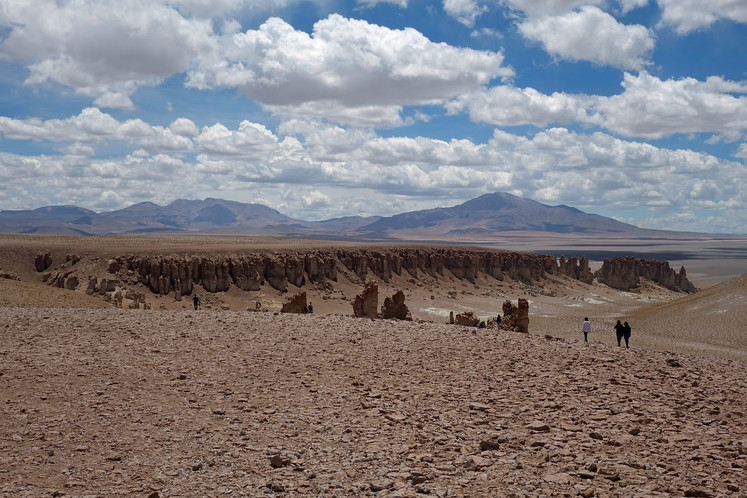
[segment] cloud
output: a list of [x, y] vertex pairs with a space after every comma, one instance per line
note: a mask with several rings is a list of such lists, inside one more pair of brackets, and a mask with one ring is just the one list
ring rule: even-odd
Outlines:
[[729, 82], [720, 77], [710, 77], [703, 82], [692, 78], [662, 80], [645, 72], [636, 75], [626, 73], [622, 85], [625, 92], [611, 97], [598, 97], [592, 109], [602, 117], [600, 124], [610, 130], [623, 135], [656, 139], [679, 133], [713, 132], [729, 135], [739, 134], [747, 128], [747, 96], [735, 96], [731, 93], [747, 93], [747, 82]]
[[648, 4], [650, 0], [618, 0], [621, 5], [623, 13], [626, 13], [637, 8], [642, 7]]
[[[192, 150], [192, 141], [185, 137], [174, 133], [171, 129], [158, 126], [152, 126], [139, 119], [132, 119], [121, 122], [95, 108], [85, 108], [79, 115], [64, 119], [42, 120], [38, 118], [30, 118], [21, 120], [0, 116], [0, 130], [6, 139], [60, 142], [73, 141], [88, 145], [105, 141], [123, 141], [153, 151], [171, 151], [184, 152]], [[189, 120], [182, 120], [182, 125]]]
[[593, 6], [586, 6], [576, 11], [557, 16], [532, 18], [518, 24], [518, 29], [526, 38], [540, 42], [548, 53], [554, 56], [571, 61], [589, 61], [596, 64], [611, 66], [624, 69], [639, 69], [647, 65], [648, 54], [653, 50], [655, 42], [652, 33], [642, 25], [624, 25], [616, 21], [614, 17]]
[[184, 71], [190, 66], [191, 61], [214, 49], [213, 31], [210, 21], [184, 18], [177, 10], [164, 4], [147, 0], [123, 0], [115, 2], [101, 2], [94, 0], [76, 0], [68, 2], [51, 2], [43, 0], [4, 0], [2, 7], [3, 13], [0, 23], [9, 32], [0, 45], [0, 58], [26, 64], [30, 73], [25, 83], [33, 85], [49, 82], [74, 88], [76, 92], [96, 99], [97, 105], [109, 107], [132, 108], [132, 103], [129, 97], [138, 86], [156, 84], [169, 75]]
[[498, 77], [510, 77], [514, 72], [503, 65], [503, 54], [455, 47], [442, 43], [433, 43], [415, 29], [395, 30], [334, 14], [316, 23], [311, 34], [296, 30], [282, 19], [271, 18], [257, 29], [222, 38], [221, 57], [214, 60], [203, 59], [198, 66], [189, 71], [188, 86], [203, 89], [219, 87], [236, 88], [248, 97], [281, 113], [291, 113], [296, 105], [301, 115], [315, 115], [321, 108], [313, 103], [332, 104], [333, 116], [371, 114], [374, 107], [381, 107], [390, 117], [395, 106], [439, 103], [470, 89], [476, 88]]
[[[564, 128], [552, 128], [527, 137], [496, 130], [492, 138], [482, 143], [464, 139], [440, 140], [424, 137], [379, 137], [375, 132], [300, 120], [284, 122], [275, 135], [260, 124], [244, 121], [234, 130], [220, 123], [202, 129], [192, 145], [198, 157], [186, 159], [178, 152], [165, 151], [147, 155], [141, 148], [124, 157], [96, 158], [87, 154], [86, 144], [120, 140], [154, 130], [172, 133], [170, 129], [155, 127], [138, 120], [120, 122], [91, 111], [89, 116], [56, 121], [13, 122], [13, 138], [30, 137], [45, 127], [58, 139], [89, 138], [57, 155], [24, 156], [0, 152], [0, 178], [8, 190], [23, 192], [55, 192], [55, 198], [36, 199], [35, 206], [57, 202], [74, 203], [96, 209], [111, 208], [116, 199], [105, 192], [117, 192], [124, 204], [150, 199], [164, 204], [178, 198], [217, 195], [230, 198], [250, 189], [260, 189], [276, 207], [287, 206], [287, 214], [300, 217], [311, 209], [318, 218], [360, 214], [385, 214], [440, 205], [453, 205], [486, 192], [509, 191], [552, 204], [568, 204], [590, 211], [602, 209], [619, 212], [649, 208], [652, 217], [669, 216], [678, 210], [699, 209], [707, 213], [727, 209], [746, 213], [747, 168], [741, 163], [722, 160], [707, 154], [685, 150], [670, 150], [617, 138], [604, 133], [580, 134]], [[736, 217], [742, 224], [713, 224], [709, 231], [728, 231], [747, 222], [743, 214]], [[677, 229], [692, 229], [696, 224], [682, 223]], [[189, 120], [174, 120], [175, 129]], [[367, 203], [356, 200], [365, 191]], [[98, 129], [96, 140], [90, 135]]]
[[722, 19], [742, 23], [747, 23], [747, 3], [740, 0], [711, 0], [707, 1], [697, 0], [657, 0], [662, 13], [662, 24], [673, 26], [678, 34], [686, 34], [699, 29], [707, 28], [717, 21]]
[[555, 16], [569, 13], [580, 7], [595, 5], [605, 5], [607, 0], [501, 0], [501, 3], [514, 10], [522, 12], [529, 18]]
[[357, 0], [358, 4], [367, 7], [373, 7], [381, 3], [386, 3], [393, 4], [402, 8], [406, 8], [408, 4], [408, 0]]
[[318, 101], [286, 105], [264, 105], [265, 110], [287, 119], [293, 118], [311, 120], [322, 119], [337, 123], [358, 127], [393, 128], [403, 126], [413, 121], [402, 117], [403, 105], [359, 105], [351, 107], [334, 100], [322, 100]]
[[443, 7], [445, 12], [452, 17], [456, 19], [461, 23], [469, 27], [473, 26], [477, 17], [488, 10], [485, 5], [479, 5], [476, 0], [443, 0]]
[[472, 121], [501, 126], [515, 126], [529, 124], [543, 128], [551, 123], [562, 124], [579, 123], [598, 126], [624, 136], [657, 139], [677, 134], [706, 133], [718, 134], [711, 142], [723, 140], [729, 142], [738, 140], [747, 128], [747, 94], [747, 82], [731, 82], [720, 77], [709, 77], [704, 81], [688, 78], [662, 80], [646, 72], [637, 74], [625, 73], [622, 83], [623, 93], [611, 96], [603, 96], [557, 93], [547, 95], [530, 88], [521, 89], [509, 86], [500, 86], [480, 89], [466, 94], [444, 104], [448, 114], [468, 112]]
[[532, 88], [521, 89], [509, 86], [498, 86], [488, 89], [481, 89], [464, 95], [452, 101], [448, 102], [445, 106], [449, 114], [455, 114], [467, 110], [472, 121], [489, 123], [500, 126], [515, 126], [529, 124], [539, 127], [543, 127], [553, 123], [563, 123], [586, 122], [590, 120], [584, 107], [588, 97], [555, 92], [551, 95], [545, 95]]
[[204, 127], [200, 135], [195, 139], [200, 150], [212, 156], [228, 156], [259, 159], [268, 159], [278, 147], [278, 139], [263, 125], [246, 121], [241, 121], [238, 130], [230, 130], [223, 125], [219, 123], [209, 127]]

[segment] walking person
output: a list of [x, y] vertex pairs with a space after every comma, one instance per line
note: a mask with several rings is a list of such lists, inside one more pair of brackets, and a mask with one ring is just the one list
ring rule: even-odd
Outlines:
[[582, 325], [582, 331], [584, 335], [584, 343], [588, 343], [588, 335], [591, 331], [591, 325], [589, 320], [586, 316]]
[[193, 297], [194, 310], [198, 310], [200, 304], [200, 300], [196, 293]]
[[629, 340], [632, 331], [630, 326], [627, 321], [624, 322], [623, 331], [623, 336], [625, 341], [626, 347], [627, 348], [629, 348]]
[[616, 337], [618, 346], [621, 346], [621, 341], [624, 335], [625, 326], [619, 321], [621, 320], [617, 320], [617, 322], [615, 326], [614, 327], [616, 333]]

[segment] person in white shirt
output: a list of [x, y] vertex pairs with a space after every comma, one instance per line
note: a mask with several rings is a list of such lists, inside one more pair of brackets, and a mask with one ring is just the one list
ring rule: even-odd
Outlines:
[[589, 317], [585, 317], [582, 326], [582, 331], [584, 334], [584, 342], [588, 344], [588, 335], [591, 331], [591, 325], [588, 318]]

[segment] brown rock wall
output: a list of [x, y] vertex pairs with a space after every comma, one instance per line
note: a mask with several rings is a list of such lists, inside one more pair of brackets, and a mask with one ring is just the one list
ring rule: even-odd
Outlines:
[[604, 261], [602, 266], [595, 274], [597, 281], [617, 289], [627, 291], [637, 287], [641, 277], [657, 283], [667, 289], [691, 293], [698, 290], [687, 278], [684, 266], [677, 273], [672, 269], [667, 261], [627, 257], [623, 258], [615, 257]]

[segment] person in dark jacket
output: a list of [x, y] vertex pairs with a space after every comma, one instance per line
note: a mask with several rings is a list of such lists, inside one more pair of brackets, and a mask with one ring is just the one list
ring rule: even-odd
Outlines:
[[195, 295], [194, 293], [193, 299], [194, 309], [197, 310], [198, 310], [200, 304], [200, 300], [196, 293]]
[[[627, 321], [624, 322], [623, 331], [623, 336], [625, 341], [626, 347], [627, 348], [629, 348], [629, 340], [632, 331], [630, 326]], [[619, 344], [619, 339], [618, 342]]]
[[617, 322], [615, 326], [614, 327], [616, 333], [616, 337], [618, 346], [621, 346], [621, 341], [623, 337], [624, 333], [625, 327], [620, 321], [621, 320], [617, 320]]

